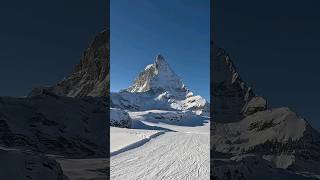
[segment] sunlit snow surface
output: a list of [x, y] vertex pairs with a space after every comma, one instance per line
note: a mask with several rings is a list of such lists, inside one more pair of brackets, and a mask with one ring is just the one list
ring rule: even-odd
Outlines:
[[119, 150], [120, 147], [126, 150], [111, 156], [111, 179], [161, 179], [209, 179], [210, 166], [209, 159], [210, 150], [209, 145], [210, 132], [208, 118], [199, 116], [191, 113], [176, 111], [151, 110], [147, 111], [129, 112], [130, 116], [133, 120], [133, 129], [119, 128], [111, 127], [111, 151]]

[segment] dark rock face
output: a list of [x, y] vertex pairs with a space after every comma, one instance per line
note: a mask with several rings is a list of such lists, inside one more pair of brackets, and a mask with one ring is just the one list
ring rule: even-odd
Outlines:
[[[215, 122], [233, 122], [238, 121], [245, 116], [244, 110], [247, 103], [248, 104], [251, 99], [256, 96], [250, 87], [249, 88], [241, 78], [236, 69], [228, 54], [224, 50], [219, 48], [215, 48], [212, 64], [211, 85], [211, 95], [213, 111], [213, 115], [211, 116]], [[262, 108], [259, 105], [258, 110], [263, 110], [267, 107]], [[250, 111], [256, 111], [251, 109], [250, 109]]]
[[109, 41], [109, 31], [105, 30], [98, 34], [85, 51], [83, 55], [79, 64], [75, 68], [73, 72], [69, 77], [65, 79], [53, 86], [49, 87], [38, 87], [32, 90], [29, 96], [39, 95], [45, 91], [49, 91], [57, 95], [64, 96], [74, 97], [95, 96], [107, 96], [109, 92], [109, 66], [110, 68], [109, 59], [110, 50]]

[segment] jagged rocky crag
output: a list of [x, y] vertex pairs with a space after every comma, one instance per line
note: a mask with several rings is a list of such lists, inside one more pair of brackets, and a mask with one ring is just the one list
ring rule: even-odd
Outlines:
[[[17, 160], [14, 156], [8, 156], [8, 161], [12, 160], [12, 166], [20, 167], [24, 165], [24, 159], [34, 160], [30, 166], [38, 166], [34, 168], [25, 167], [21, 171], [17, 172], [13, 169], [4, 173], [0, 168], [0, 179], [10, 179], [14, 178], [19, 179], [20, 175], [30, 179], [47, 179], [66, 180], [59, 164], [50, 156], [69, 158], [107, 158], [109, 151], [108, 135], [109, 119], [109, 105], [108, 101], [109, 83], [109, 42], [108, 31], [103, 31], [98, 34], [85, 51], [79, 63], [71, 75], [55, 85], [50, 87], [40, 87], [34, 88], [28, 96], [23, 98], [5, 97], [0, 97], [0, 148], [6, 149], [0, 154], [13, 154], [8, 149], [15, 149], [14, 153], [18, 154], [21, 158]], [[46, 168], [52, 169], [50, 172], [44, 173]], [[25, 154], [25, 152], [32, 152], [32, 155]], [[0, 167], [4, 166], [1, 162]], [[48, 163], [52, 164], [47, 166]]]
[[271, 109], [267, 109], [266, 102], [264, 98], [255, 95], [252, 89], [246, 85], [240, 77], [228, 55], [224, 50], [216, 48], [212, 69], [214, 75], [213, 80], [212, 89], [213, 111], [211, 127], [211, 160], [214, 165], [213, 174], [215, 179], [289, 179], [312, 179], [320, 176], [320, 166], [320, 136], [319, 132], [312, 128], [307, 121], [286, 107]]
[[[159, 110], [170, 111], [189, 111], [202, 116], [209, 116], [209, 103], [205, 99], [198, 95], [194, 95], [183, 83], [180, 77], [176, 75], [162, 55], [157, 55], [153, 64], [147, 65], [145, 69], [141, 72], [139, 74], [130, 87], [119, 92], [112, 92], [111, 95], [111, 115], [113, 111], [132, 111], [130, 112], [137, 111]], [[129, 125], [121, 125], [125, 127]], [[125, 122], [130, 122], [130, 119]], [[111, 119], [115, 119], [112, 116]]]

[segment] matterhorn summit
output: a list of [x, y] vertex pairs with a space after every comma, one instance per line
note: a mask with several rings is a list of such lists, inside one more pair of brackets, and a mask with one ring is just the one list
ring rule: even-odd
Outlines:
[[138, 76], [135, 80], [132, 86], [130, 86], [127, 90], [127, 91], [132, 92], [146, 92], [152, 90], [156, 91], [161, 90], [183, 89], [184, 85], [181, 80], [175, 73], [161, 54], [158, 54], [155, 59], [155, 61], [153, 64], [147, 65], [145, 69]]

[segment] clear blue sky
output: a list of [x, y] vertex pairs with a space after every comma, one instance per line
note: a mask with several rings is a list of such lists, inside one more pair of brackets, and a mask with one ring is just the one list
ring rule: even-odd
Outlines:
[[161, 53], [174, 70], [182, 79], [189, 89], [209, 100], [209, 88], [210, 80], [209, 76], [210, 72], [209, 66], [210, 60], [210, 9], [209, 0], [141, 0], [137, 1], [129, 0], [110, 0], [110, 6], [111, 10], [110, 23], [111, 31], [110, 35], [111, 39], [111, 91], [117, 91], [131, 85], [138, 73], [143, 70], [146, 65], [153, 63], [156, 54]]

